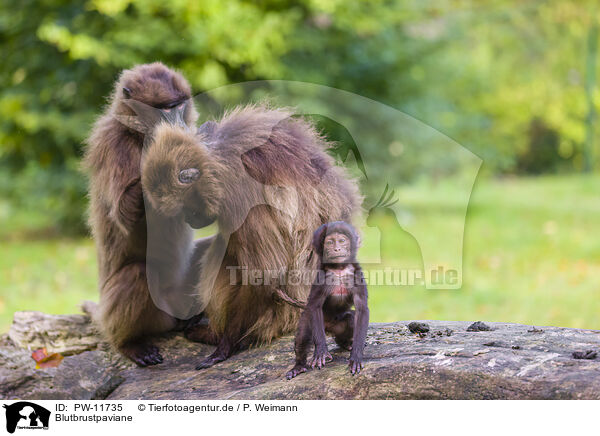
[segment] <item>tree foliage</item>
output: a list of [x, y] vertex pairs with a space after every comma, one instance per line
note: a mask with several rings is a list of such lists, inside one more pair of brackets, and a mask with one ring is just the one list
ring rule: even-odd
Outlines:
[[[491, 172], [519, 172], [530, 166], [541, 146], [548, 154], [536, 172], [582, 169], [589, 111], [600, 104], [600, 94], [594, 77], [586, 77], [589, 33], [599, 17], [593, 1], [523, 2], [504, 0], [483, 3], [471, 1], [416, 1], [379, 0], [366, 2], [296, 0], [228, 1], [89, 0], [85, 2], [68, 0], [5, 0], [0, 16], [0, 46], [4, 55], [0, 71], [0, 174], [2, 195], [46, 209], [66, 228], [80, 231], [85, 203], [85, 181], [78, 169], [82, 143], [120, 71], [135, 64], [159, 60], [182, 71], [197, 92], [232, 83], [261, 79], [285, 79], [312, 82], [344, 89], [391, 105], [444, 132], [482, 157]], [[532, 123], [542, 126], [555, 145], [545, 149], [539, 138], [532, 138]], [[431, 165], [445, 165], [432, 159]]]

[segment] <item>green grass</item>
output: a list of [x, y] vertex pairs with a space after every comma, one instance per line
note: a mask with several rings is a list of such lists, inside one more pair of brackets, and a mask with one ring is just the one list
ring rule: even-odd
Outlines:
[[[597, 196], [600, 177], [596, 176], [528, 178], [478, 181], [475, 186], [467, 215], [465, 228], [463, 266], [463, 287], [459, 290], [442, 291], [426, 290], [422, 287], [370, 287], [370, 297], [373, 321], [415, 319], [486, 320], [600, 329], [600, 245], [596, 236], [600, 230], [600, 203]], [[460, 215], [450, 207], [437, 209], [432, 207], [424, 220], [431, 229], [428, 237], [437, 238], [436, 222], [460, 221]], [[426, 186], [410, 188], [400, 192], [400, 198], [409, 209], [418, 210], [423, 204], [424, 197], [435, 203], [435, 198]], [[391, 246], [411, 246], [410, 237], [405, 233], [393, 232], [394, 224], [388, 219], [385, 237], [392, 240]], [[400, 248], [392, 263], [413, 265], [416, 261], [415, 250], [404, 256]], [[442, 190], [440, 201], [452, 203], [452, 190]]]
[[50, 240], [18, 241], [2, 242], [0, 250], [0, 332], [6, 331], [12, 321], [12, 315], [15, 311], [26, 310], [37, 310], [49, 313], [78, 313], [81, 300], [88, 299], [97, 300], [97, 273], [94, 243], [88, 239], [76, 239], [70, 240], [52, 239]]
[[[498, 180], [479, 180], [475, 185], [466, 219], [463, 264], [463, 287], [459, 290], [427, 290], [422, 286], [370, 286], [369, 291], [372, 322], [418, 319], [477, 320], [516, 322], [533, 325], [552, 325], [600, 329], [600, 225], [599, 176], [555, 176], [539, 178], [521, 178]], [[2, 242], [0, 256], [0, 331], [6, 331], [11, 321], [13, 312], [19, 310], [40, 310], [52, 313], [74, 312], [82, 299], [97, 299], [97, 276], [93, 243], [88, 239], [70, 240], [50, 239]], [[456, 207], [460, 193], [449, 186], [433, 189], [425, 184], [400, 190], [399, 195], [405, 209], [421, 219], [415, 225], [427, 229], [425, 245], [438, 242], [440, 229], [460, 227], [462, 220]], [[382, 217], [378, 223], [381, 229], [381, 251], [385, 266], [411, 268], [420, 264], [420, 247], [410, 235], [398, 229], [391, 217]], [[439, 251], [443, 252], [452, 249], [440, 242]], [[365, 243], [365, 250], [374, 251], [373, 246]], [[362, 257], [369, 257], [373, 252], [361, 252]]]

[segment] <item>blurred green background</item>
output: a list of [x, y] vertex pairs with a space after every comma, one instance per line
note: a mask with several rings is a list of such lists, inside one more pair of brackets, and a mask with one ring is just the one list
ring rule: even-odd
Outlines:
[[[52, 313], [73, 313], [82, 299], [97, 299], [96, 251], [85, 226], [86, 180], [79, 167], [83, 141], [120, 71], [135, 64], [159, 60], [183, 72], [196, 93], [228, 84], [252, 80], [281, 79], [317, 83], [360, 94], [403, 111], [442, 132], [483, 159], [483, 166], [474, 188], [465, 226], [462, 290], [429, 291], [421, 287], [370, 287], [372, 321], [431, 319], [503, 321], [600, 329], [600, 256], [599, 141], [596, 112], [600, 104], [598, 61], [598, 32], [600, 8], [595, 0], [549, 1], [381, 1], [363, 2], [298, 0], [167, 2], [152, 0], [29, 1], [5, 0], [0, 10], [1, 85], [0, 94], [0, 332], [7, 330], [15, 310], [40, 310]], [[412, 211], [436, 203], [429, 188], [447, 162], [433, 158], [422, 174], [406, 173], [398, 193], [402, 207]], [[421, 262], [412, 238], [385, 215], [378, 218], [386, 262], [407, 267]], [[460, 193], [449, 186], [440, 192], [444, 206], [432, 209], [427, 222], [434, 240], [436, 227], [455, 219]], [[333, 140], [348, 141], [339, 128], [322, 125]], [[378, 150], [361, 143], [361, 152], [377, 156]]]

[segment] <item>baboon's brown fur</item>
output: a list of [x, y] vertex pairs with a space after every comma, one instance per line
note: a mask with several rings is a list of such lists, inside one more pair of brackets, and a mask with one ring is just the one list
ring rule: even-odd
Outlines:
[[[174, 318], [156, 307], [150, 296], [146, 280], [146, 223], [140, 179], [140, 162], [144, 135], [127, 127], [116, 119], [115, 115], [136, 115], [123, 101], [131, 98], [155, 107], [167, 107], [175, 102], [183, 101], [191, 97], [190, 85], [180, 74], [169, 69], [161, 63], [151, 63], [123, 71], [109, 99], [109, 104], [104, 113], [97, 121], [87, 141], [84, 164], [90, 175], [89, 197], [90, 201], [89, 224], [97, 246], [99, 270], [100, 304], [94, 316], [108, 339], [125, 354], [140, 365], [159, 363], [162, 359], [157, 349], [145, 340], [145, 336], [173, 329], [176, 322]], [[195, 124], [197, 116], [191, 103], [185, 113], [186, 122], [191, 126]]]
[[[327, 222], [352, 219], [359, 210], [362, 199], [357, 184], [325, 151], [330, 144], [304, 119], [292, 117], [293, 112], [283, 109], [270, 109], [264, 106], [245, 106], [229, 112], [202, 136], [180, 127], [164, 124], [157, 128], [142, 163], [142, 185], [147, 198], [155, 209], [167, 217], [181, 217], [199, 204], [202, 216], [216, 219], [219, 227], [219, 237], [215, 238], [201, 260], [202, 274], [198, 282], [193, 284], [194, 291], [205, 303], [210, 326], [220, 339], [219, 348], [199, 367], [206, 367], [226, 358], [243, 344], [268, 342], [278, 336], [295, 330], [300, 313], [298, 309], [273, 299], [273, 287], [244, 285], [238, 272], [238, 283], [231, 285], [229, 266], [238, 266], [261, 271], [315, 270], [317, 256], [311, 256], [311, 240], [314, 229]], [[306, 301], [311, 282], [285, 286], [285, 292], [294, 299]], [[179, 171], [195, 167], [200, 170], [200, 177], [194, 183], [182, 184], [178, 178]], [[218, 254], [228, 237], [228, 243], [224, 257]]]

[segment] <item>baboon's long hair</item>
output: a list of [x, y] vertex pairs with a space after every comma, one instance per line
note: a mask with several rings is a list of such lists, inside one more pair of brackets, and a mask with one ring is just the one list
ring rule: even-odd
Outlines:
[[[155, 307], [150, 297], [146, 279], [146, 223], [140, 179], [140, 164], [144, 135], [121, 123], [116, 117], [136, 115], [124, 101], [130, 98], [158, 108], [171, 108], [191, 99], [190, 86], [182, 76], [159, 63], [151, 63], [123, 71], [109, 99], [109, 104], [104, 113], [97, 121], [87, 141], [84, 165], [90, 176], [89, 195], [90, 201], [89, 224], [97, 246], [99, 269], [100, 302], [94, 316], [109, 341], [140, 365], [159, 363], [162, 359], [156, 348], [144, 340], [144, 336], [172, 329], [176, 319]], [[188, 125], [193, 126], [198, 118], [192, 103], [185, 107], [184, 118]]]
[[[204, 300], [210, 325], [219, 339], [218, 349], [201, 367], [209, 366], [228, 357], [235, 349], [250, 343], [264, 343], [295, 329], [300, 314], [298, 309], [273, 299], [273, 286], [244, 284], [239, 270], [235, 283], [231, 283], [229, 267], [240, 267], [258, 271], [311, 271], [316, 267], [317, 256], [311, 255], [312, 232], [323, 223], [341, 220], [350, 221], [359, 210], [362, 199], [357, 184], [325, 151], [330, 145], [316, 130], [312, 124], [301, 118], [293, 117], [293, 111], [252, 105], [232, 110], [200, 136], [176, 126], [162, 124], [154, 131], [154, 138], [142, 160], [142, 185], [148, 200], [156, 210], [168, 217], [184, 217], [193, 226], [200, 227], [214, 220], [218, 223], [219, 233], [201, 259], [202, 274], [197, 283], [192, 284], [198, 297]], [[292, 298], [305, 301], [312, 281], [311, 276], [307, 281], [284, 285], [286, 293]], [[190, 175], [190, 169], [195, 169], [194, 181], [181, 180], [181, 170]]]

